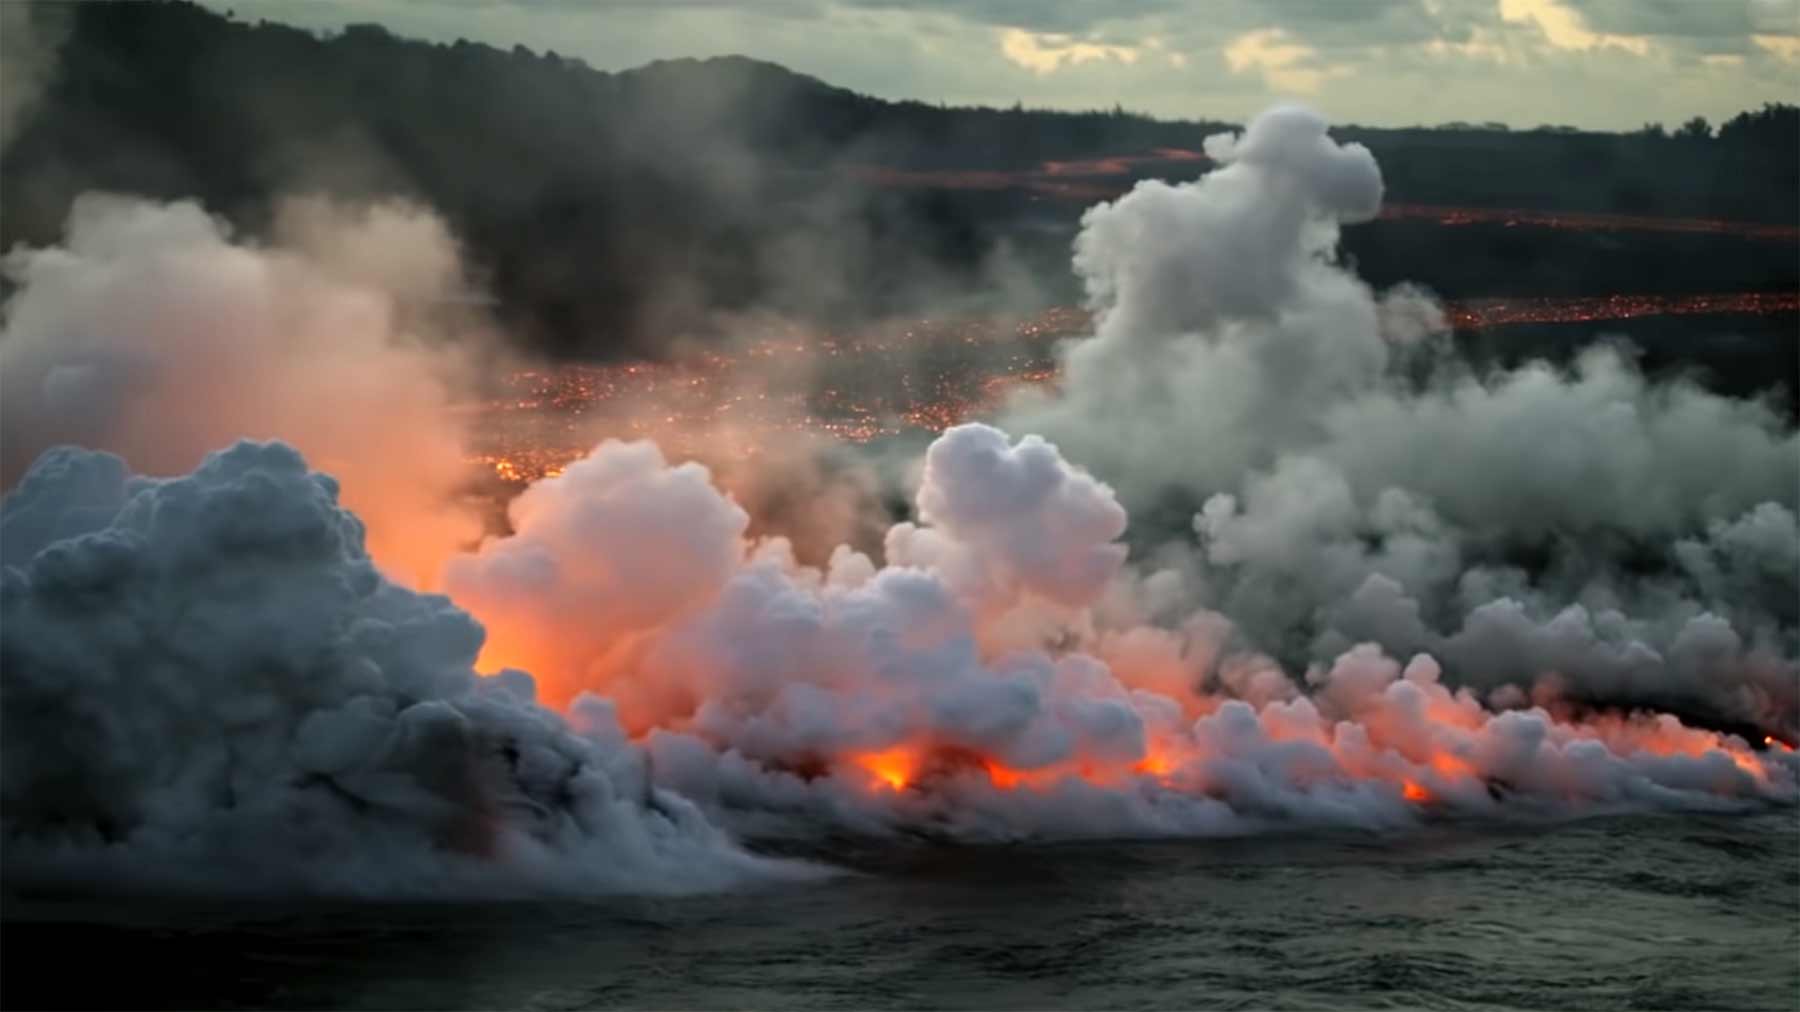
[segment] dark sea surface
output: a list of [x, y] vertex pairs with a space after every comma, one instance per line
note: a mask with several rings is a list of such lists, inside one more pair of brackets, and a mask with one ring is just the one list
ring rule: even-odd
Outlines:
[[1336, 834], [1227, 840], [958, 848], [925, 844], [845, 851], [838, 858], [859, 871], [820, 883], [692, 898], [501, 904], [115, 905], [11, 898], [0, 933], [0, 974], [6, 1007], [579, 1008], [1319, 1008], [1800, 1009], [1800, 813], [1788, 810], [1751, 816], [1608, 817], [1544, 827], [1438, 826], [1401, 838]]

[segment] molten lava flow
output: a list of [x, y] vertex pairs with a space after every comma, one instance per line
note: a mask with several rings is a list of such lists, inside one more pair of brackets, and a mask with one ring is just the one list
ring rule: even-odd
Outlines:
[[844, 765], [862, 770], [871, 776], [870, 786], [881, 792], [914, 789], [928, 792], [947, 781], [984, 782], [1001, 791], [1033, 790], [1046, 792], [1067, 779], [1102, 788], [1117, 788], [1134, 777], [1164, 778], [1177, 767], [1171, 752], [1153, 749], [1141, 760], [1128, 766], [1079, 755], [1037, 768], [1020, 768], [967, 747], [938, 745], [922, 742], [907, 742], [874, 752], [853, 753], [839, 760]]
[[1403, 796], [1407, 801], [1418, 804], [1430, 802], [1433, 796], [1430, 791], [1414, 780], [1408, 778], [1403, 781]]
[[851, 757], [851, 762], [868, 772], [881, 784], [894, 791], [904, 790], [912, 783], [919, 768], [921, 756], [918, 750], [908, 745], [900, 745], [878, 752], [861, 754]]
[[996, 762], [990, 761], [984, 765], [991, 782], [998, 788], [1004, 790], [1013, 790], [1019, 787], [1024, 781], [1024, 777], [1019, 773]]
[[1167, 777], [1175, 769], [1175, 762], [1169, 753], [1152, 747], [1144, 759], [1140, 761], [1133, 767], [1134, 771], [1157, 778]]
[[[762, 461], [795, 437], [862, 444], [908, 432], [936, 432], [971, 418], [984, 417], [1022, 388], [1053, 388], [1061, 376], [1053, 349], [1059, 341], [1091, 332], [1094, 320], [1085, 308], [1061, 306], [1021, 319], [976, 316], [909, 322], [899, 334], [813, 334], [799, 343], [766, 341], [736, 353], [710, 351], [671, 361], [574, 365], [514, 371], [501, 380], [507, 395], [461, 406], [458, 413], [472, 423], [468, 462], [510, 488], [559, 474], [603, 436], [653, 438], [671, 452], [716, 463]], [[1725, 292], [1683, 295], [1633, 294], [1495, 297], [1444, 303], [1446, 324], [1459, 331], [1532, 323], [1590, 323], [1658, 316], [1724, 314], [1775, 316], [1800, 312], [1800, 294], [1789, 292]], [[869, 388], [849, 381], [813, 389], [793, 383], [792, 376], [814, 374], [823, 362], [844, 375], [898, 375], [902, 381]], [[420, 557], [384, 549], [398, 572], [413, 575]], [[951, 368], [926, 368], [923, 362], [952, 362]], [[923, 348], [957, 355], [919, 355]]]
[[1016, 769], [994, 759], [984, 759], [980, 764], [989, 781], [995, 788], [1005, 791], [1013, 791], [1021, 789], [1044, 789], [1053, 785], [1058, 779], [1067, 776], [1095, 783], [1103, 782], [1094, 773], [1091, 767], [1086, 769], [1063, 769], [1029, 770]]
[[968, 771], [979, 771], [993, 787], [1003, 791], [1028, 790], [1047, 791], [1066, 780], [1073, 780], [1098, 788], [1119, 788], [1136, 779], [1164, 781], [1182, 764], [1174, 746], [1166, 742], [1152, 742], [1146, 747], [1143, 757], [1134, 762], [1103, 759], [1093, 755], [1080, 754], [1036, 768], [1023, 768], [1011, 765], [994, 756], [978, 754], [966, 748], [915, 751], [915, 755], [926, 755], [922, 774], [913, 778], [914, 782], [929, 781], [938, 775], [951, 776]]

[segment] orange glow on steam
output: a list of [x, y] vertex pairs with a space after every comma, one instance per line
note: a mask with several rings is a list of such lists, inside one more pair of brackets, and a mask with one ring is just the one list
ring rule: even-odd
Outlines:
[[1004, 790], [1014, 790], [1024, 782], [1024, 776], [1017, 771], [1012, 770], [999, 763], [990, 760], [985, 763], [985, 768], [991, 782], [998, 788]]
[[1168, 752], [1152, 747], [1144, 759], [1139, 762], [1133, 767], [1134, 771], [1154, 777], [1161, 778], [1168, 776], [1175, 769], [1175, 763], [1172, 757]]
[[852, 761], [873, 776], [878, 782], [895, 791], [905, 790], [913, 781], [919, 767], [919, 757], [916, 751], [908, 746], [903, 745], [872, 753], [866, 753], [852, 757]]
[[1466, 761], [1449, 752], [1437, 752], [1431, 757], [1430, 765], [1434, 772], [1447, 779], [1458, 779], [1475, 776], [1476, 772], [1473, 766]]

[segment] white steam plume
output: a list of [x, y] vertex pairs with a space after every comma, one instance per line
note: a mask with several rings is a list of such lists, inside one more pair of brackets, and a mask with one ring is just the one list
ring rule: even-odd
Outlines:
[[444, 309], [459, 292], [463, 277], [456, 245], [437, 217], [403, 204], [345, 208], [317, 200], [289, 200], [278, 215], [273, 246], [234, 240], [225, 225], [192, 202], [162, 203], [87, 194], [73, 206], [62, 246], [14, 249], [3, 260], [7, 277], [20, 287], [6, 305], [0, 340], [0, 470], [8, 484], [47, 446], [68, 442], [116, 451], [143, 473], [175, 474], [194, 467], [205, 453], [241, 437], [285, 438], [345, 483], [347, 503], [371, 525], [375, 558], [392, 576], [429, 584], [441, 559], [480, 534], [477, 520], [452, 500], [466, 473], [461, 421], [450, 410], [450, 392], [463, 376], [470, 342], [447, 343]]
[[9, 882], [87, 888], [382, 896], [515, 895], [707, 889], [796, 869], [760, 861], [737, 850], [687, 802], [649, 784], [642, 754], [627, 742], [605, 701], [583, 697], [562, 716], [535, 704], [531, 677], [518, 672], [478, 678], [472, 668], [482, 629], [444, 597], [416, 593], [384, 580], [363, 551], [361, 522], [338, 505], [335, 480], [314, 472], [286, 445], [244, 443], [206, 458], [191, 475], [162, 480], [136, 477], [113, 455], [66, 448], [44, 454], [0, 509], [0, 549], [8, 561], [0, 596], [5, 854]]
[[[63, 448], [44, 455], [0, 508], [0, 554], [10, 561], [0, 590], [1, 796], [8, 881], [180, 890], [445, 895], [704, 888], [800, 870], [747, 857], [713, 826], [763, 834], [922, 832], [971, 839], [1250, 832], [1273, 826], [1407, 827], [1436, 810], [1494, 818], [1672, 807], [1732, 811], [1796, 800], [1796, 755], [1643, 713], [1572, 720], [1518, 698], [1501, 710], [1441, 683], [1439, 663], [1422, 653], [1403, 665], [1365, 643], [1300, 682], [1229, 644], [1230, 625], [1202, 612], [1170, 627], [1140, 623], [1159, 581], [1094, 581], [1120, 517], [1111, 494], [1045, 444], [966, 426], [943, 435], [930, 456], [931, 521], [909, 529], [940, 549], [920, 566], [882, 566], [845, 549], [823, 571], [797, 565], [784, 541], [743, 542], [743, 514], [695, 465], [669, 466], [649, 444], [604, 443], [581, 465], [537, 485], [513, 518], [518, 530], [453, 565], [452, 587], [515, 645], [553, 637], [542, 678], [567, 717], [536, 703], [536, 680], [497, 655], [473, 671], [482, 629], [450, 601], [384, 581], [361, 549], [361, 523], [336, 504], [336, 485], [282, 444], [238, 444], [180, 479], [137, 479], [112, 455]], [[1014, 502], [1038, 529], [1069, 538], [1057, 549], [994, 536], [975, 520], [990, 503]], [[1037, 573], [998, 598], [965, 574]]]
[[1486, 688], [1554, 681], [1566, 697], [1591, 704], [1671, 706], [1695, 716], [1800, 734], [1800, 582], [1793, 520], [1800, 494], [1800, 439], [1769, 404], [1715, 396], [1687, 382], [1650, 383], [1615, 346], [1589, 348], [1565, 371], [1540, 363], [1478, 375], [1450, 353], [1439, 310], [1415, 287], [1376, 294], [1336, 258], [1338, 227], [1374, 215], [1383, 189], [1374, 160], [1362, 146], [1334, 144], [1316, 114], [1285, 106], [1207, 145], [1222, 167], [1189, 184], [1150, 182], [1087, 212], [1074, 259], [1099, 318], [1094, 335], [1067, 348], [1061, 392], [1013, 405], [1007, 425], [1045, 434], [1120, 490], [1138, 512], [1184, 501], [1202, 506], [1192, 522], [1199, 544], [1173, 531], [1160, 559], [1181, 573], [1187, 599], [1228, 616], [1246, 643], [1295, 665], [1326, 664], [1355, 642], [1376, 641], [1391, 652], [1432, 651], [1452, 683]]
[[[1490, 817], [1652, 807], [1733, 808], [1795, 799], [1793, 756], [1656, 716], [1631, 713], [1577, 721], [1520, 698], [1492, 704], [1442, 683], [1440, 663], [1423, 653], [1403, 665], [1371, 644], [1346, 646], [1331, 664], [1295, 679], [1234, 641], [1231, 623], [1206, 612], [1146, 625], [1163, 579], [1137, 580], [1120, 570], [1124, 516], [1110, 490], [1064, 460], [1053, 445], [972, 424], [947, 431], [927, 452], [917, 523], [894, 526], [886, 567], [842, 548], [822, 570], [796, 564], [784, 541], [744, 542], [742, 512], [693, 465], [669, 468], [648, 444], [606, 443], [566, 474], [534, 485], [530, 508], [514, 511], [515, 532], [452, 564], [452, 593], [500, 630], [516, 627], [517, 659], [552, 658], [542, 677], [554, 696], [596, 692], [616, 699], [626, 729], [645, 738], [658, 781], [698, 801], [729, 824], [755, 833], [910, 830], [973, 838], [1246, 832], [1278, 823], [1386, 827], [1415, 824], [1424, 805]], [[666, 569], [622, 578], [659, 558]], [[597, 550], [595, 538], [630, 545]]]

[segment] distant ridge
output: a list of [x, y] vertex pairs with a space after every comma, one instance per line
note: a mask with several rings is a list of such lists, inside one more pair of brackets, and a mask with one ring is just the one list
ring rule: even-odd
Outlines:
[[[665, 60], [611, 74], [550, 51], [409, 40], [369, 23], [322, 35], [275, 23], [235, 20], [183, 0], [148, 3], [32, 6], [30, 20], [62, 43], [44, 90], [0, 158], [0, 248], [56, 241], [73, 198], [92, 189], [196, 199], [254, 233], [282, 193], [320, 191], [348, 198], [405, 196], [436, 208], [465, 242], [511, 331], [554, 354], [646, 353], [719, 312], [755, 308], [831, 320], [1013, 299], [1027, 277], [1068, 301], [1067, 241], [1087, 192], [1005, 184], [976, 188], [912, 184], [952, 174], [1052, 172], [1050, 165], [1125, 159], [1137, 173], [1193, 178], [1199, 164], [1140, 158], [1158, 151], [1194, 152], [1226, 123], [1159, 120], [1118, 109], [1077, 112], [954, 107], [873, 98], [747, 55]], [[1655, 131], [1621, 134], [1489, 129], [1338, 129], [1376, 151], [1392, 202], [1792, 224], [1800, 219], [1800, 110], [1782, 105], [1732, 119], [1713, 137]], [[1387, 265], [1458, 296], [1485, 294], [1478, 285], [1507, 269], [1487, 250], [1464, 259], [1437, 250], [1397, 256], [1391, 244], [1357, 252], [1378, 281]], [[1726, 275], [1708, 280], [1718, 290], [1763, 286], [1715, 254], [1682, 250], [1679, 262]], [[1644, 266], [1617, 262], [1625, 281], [1642, 276]]]

